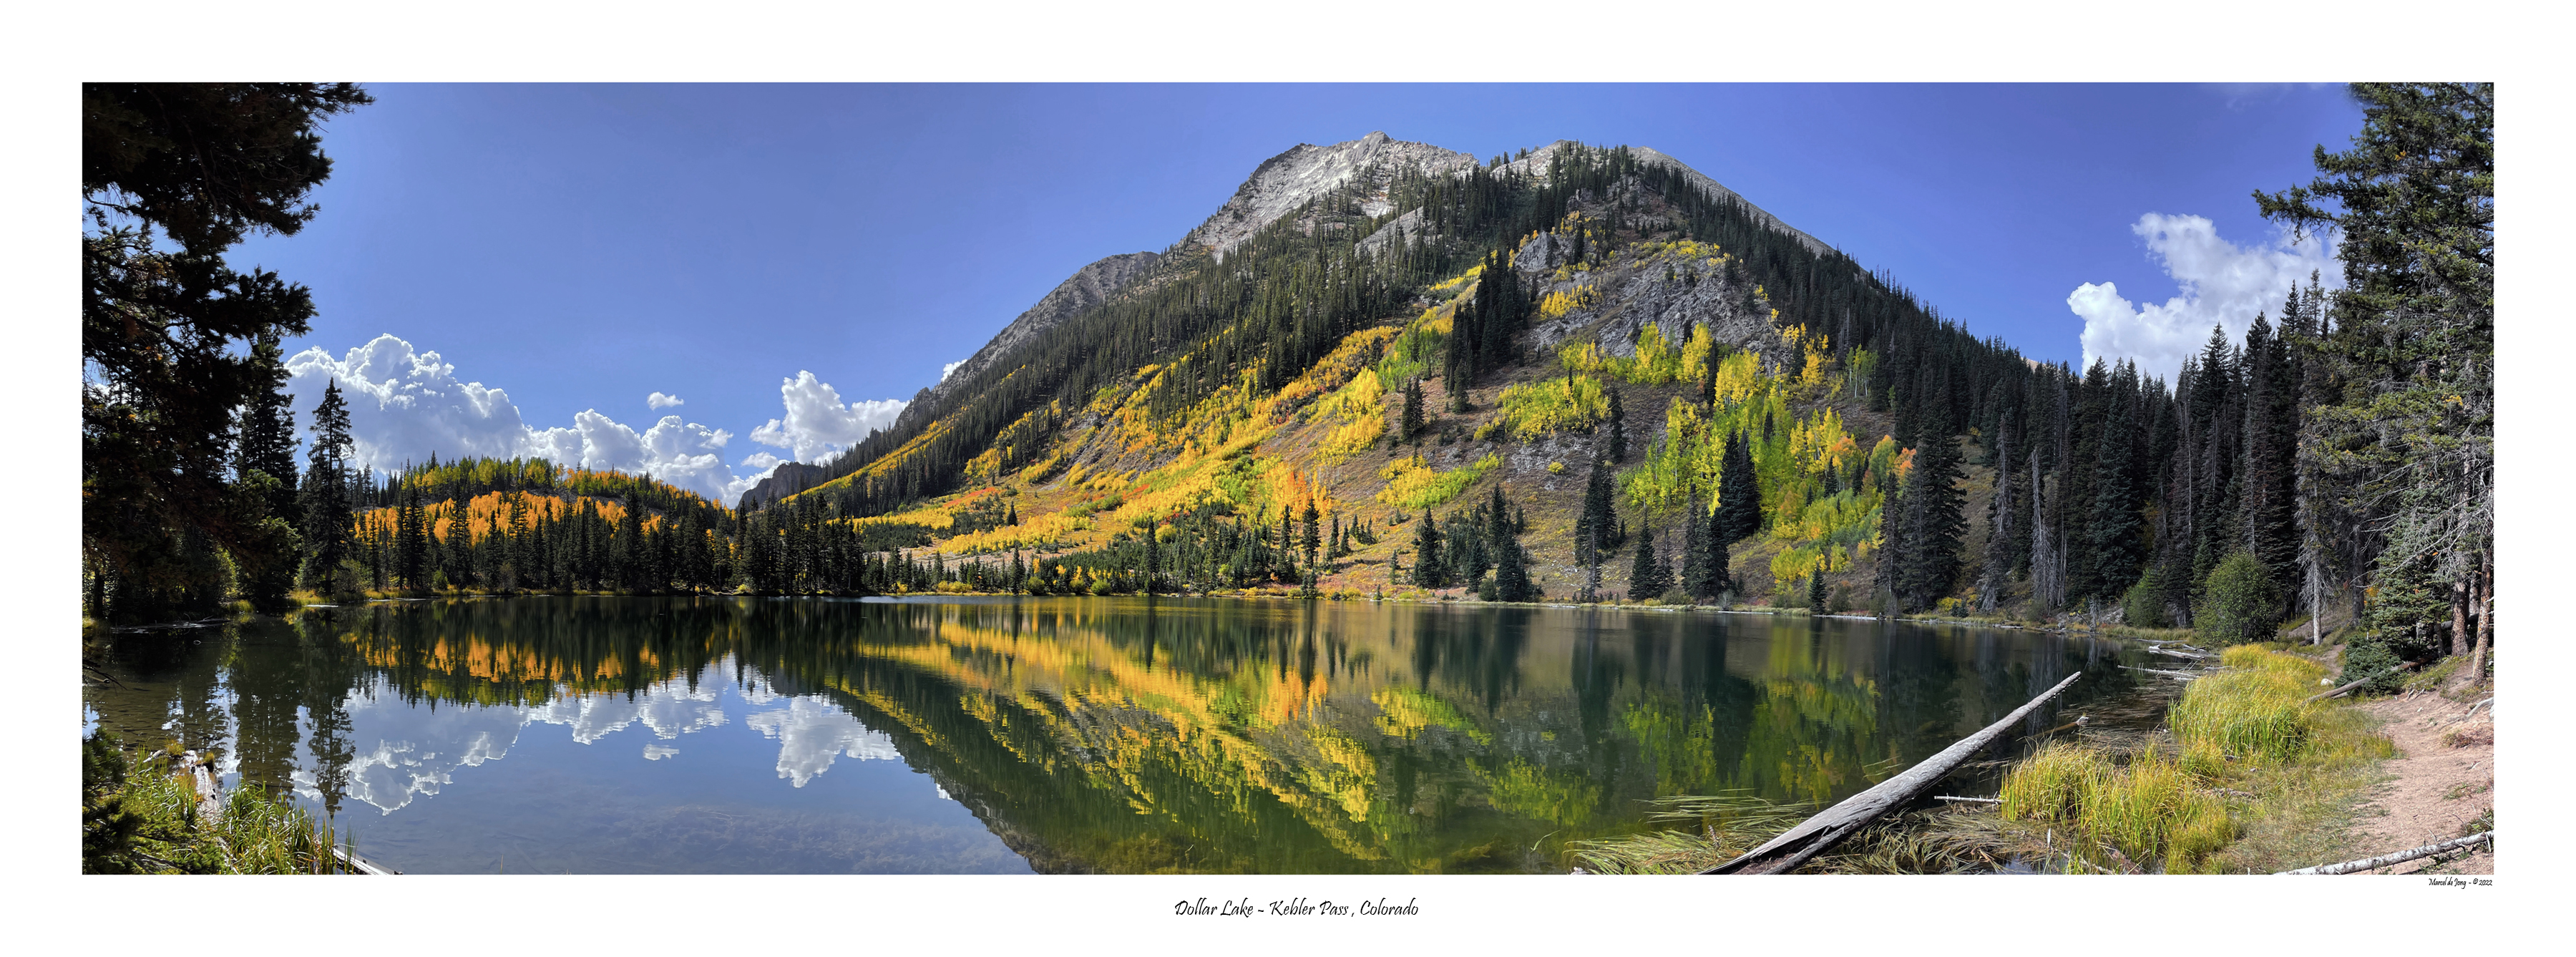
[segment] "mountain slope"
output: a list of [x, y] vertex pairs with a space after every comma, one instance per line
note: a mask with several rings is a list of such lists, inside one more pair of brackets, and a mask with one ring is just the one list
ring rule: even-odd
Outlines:
[[[1313, 501], [1330, 531], [1323, 585], [1369, 590], [1410, 586], [1413, 522], [1435, 510], [1454, 539], [1462, 507], [1502, 496], [1522, 515], [1542, 591], [1561, 596], [1580, 588], [1573, 534], [1593, 461], [1615, 474], [1617, 524], [1673, 556], [1696, 515], [1708, 514], [1730, 444], [1744, 444], [1761, 479], [1759, 534], [1731, 556], [1739, 587], [1764, 593], [1827, 569], [1843, 593], [1867, 592], [1882, 513], [1906, 471], [1918, 427], [1892, 399], [1942, 394], [1973, 409], [2003, 368], [2031, 377], [2020, 357], [1967, 336], [1827, 246], [1661, 152], [1557, 142], [1492, 163], [1376, 135], [1353, 143], [1291, 149], [1265, 163], [1218, 213], [1091, 308], [985, 349], [888, 433], [874, 436], [791, 501], [884, 527], [880, 540], [926, 539], [939, 553], [1049, 557], [1100, 573], [1073, 587], [1126, 587], [1150, 564], [1193, 587], [1285, 586], [1304, 564], [1281, 548], [1279, 521]], [[1404, 389], [1419, 382], [1430, 422], [1418, 444], [1398, 445]], [[1628, 449], [1611, 457], [1609, 392], [1622, 391]], [[1628, 579], [1627, 552], [1605, 556], [1603, 586], [1617, 592]], [[1138, 530], [1151, 525], [1170, 552], [1154, 558]], [[1955, 379], [1920, 374], [1948, 362], [1971, 370]], [[1992, 411], [1952, 420], [1992, 426]]]

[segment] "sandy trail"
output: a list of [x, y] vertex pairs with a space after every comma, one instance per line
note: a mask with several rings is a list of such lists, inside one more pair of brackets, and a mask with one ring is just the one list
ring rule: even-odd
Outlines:
[[[2362, 707], [2385, 721], [2382, 731], [2395, 743], [2400, 757], [2383, 763], [2381, 769], [2395, 778], [2376, 787], [2354, 830], [2360, 845], [2371, 853], [2386, 853], [2463, 836], [2463, 826], [2492, 808], [2494, 775], [2494, 704], [2490, 704], [2465, 721], [2455, 720], [2471, 710], [2471, 703], [2453, 702], [2431, 692], [2413, 692]], [[2411, 860], [2369, 874], [2494, 874], [2492, 852], [2482, 848], [2463, 858], [2437, 864], [2433, 858]]]

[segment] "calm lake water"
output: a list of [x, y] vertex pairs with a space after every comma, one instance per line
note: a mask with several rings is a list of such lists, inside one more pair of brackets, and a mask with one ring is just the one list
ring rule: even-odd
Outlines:
[[[1644, 830], [1649, 798], [1742, 789], [1775, 801], [1831, 802], [1861, 790], [2008, 712], [2074, 670], [2087, 672], [2060, 707], [2077, 710], [2133, 692], [2136, 660], [2113, 643], [2023, 631], [1686, 612], [1121, 598], [883, 600], [533, 597], [380, 603], [212, 628], [120, 635], [108, 666], [118, 683], [85, 690], [86, 717], [145, 745], [171, 739], [217, 754], [226, 780], [286, 791], [357, 838], [359, 852], [408, 873], [1088, 872], [1441, 873], [1565, 871], [1564, 842]], [[1954, 780], [1949, 793], [1992, 793], [1987, 780]], [[2032, 731], [2057, 723], [2055, 707], [2031, 719]]]

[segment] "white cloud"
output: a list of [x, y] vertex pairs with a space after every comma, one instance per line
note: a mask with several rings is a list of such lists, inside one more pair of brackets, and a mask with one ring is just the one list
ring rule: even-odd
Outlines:
[[2205, 346], [2212, 325], [2222, 326], [2230, 341], [2241, 341], [2257, 312], [2277, 316], [2292, 286], [2319, 272], [2328, 288], [2340, 285], [2340, 270], [2334, 261], [2333, 238], [2311, 234], [2299, 243], [2288, 229], [2281, 229], [2269, 245], [2239, 247], [2220, 238], [2212, 221], [2196, 215], [2168, 216], [2150, 212], [2131, 227], [2179, 288], [2180, 294], [2161, 304], [2136, 305], [2119, 295], [2114, 283], [2082, 284], [2067, 297], [2068, 307], [2086, 322], [2081, 338], [2087, 366], [2096, 358], [2114, 362], [2122, 358], [2134, 359], [2143, 375], [2160, 376], [2170, 385], [2185, 359]]
[[383, 471], [426, 460], [433, 453], [442, 458], [538, 456], [563, 464], [645, 475], [730, 503], [736, 477], [721, 459], [732, 433], [667, 415], [641, 433], [592, 409], [576, 414], [573, 426], [540, 429], [527, 424], [504, 390], [461, 379], [436, 351], [422, 351], [399, 337], [384, 334], [336, 359], [317, 346], [288, 359], [288, 388], [309, 432], [311, 411], [329, 382], [337, 381], [348, 404], [357, 461]]
[[[722, 460], [732, 433], [667, 414], [641, 432], [591, 408], [575, 415], [573, 425], [541, 428], [529, 424], [504, 390], [461, 378], [440, 356], [387, 333], [336, 358], [316, 346], [287, 359], [288, 389], [309, 439], [310, 413], [328, 383], [336, 381], [349, 405], [356, 463], [387, 471], [429, 459], [543, 457], [562, 465], [647, 475], [729, 505], [785, 460], [767, 451], [757, 451], [732, 467]], [[781, 383], [785, 415], [753, 431], [754, 440], [791, 451], [797, 460], [811, 463], [856, 444], [873, 430], [889, 426], [906, 403], [900, 400], [841, 401], [836, 390], [807, 371]], [[647, 400], [656, 409], [683, 404], [680, 398], [656, 391]]]
[[786, 413], [784, 419], [773, 419], [750, 434], [755, 442], [791, 450], [795, 461], [811, 464], [855, 445], [873, 431], [890, 426], [907, 403], [902, 400], [856, 400], [844, 404], [835, 388], [817, 379], [811, 371], [801, 371], [795, 379], [783, 379], [781, 391]]
[[962, 359], [957, 361], [949, 363], [943, 365], [940, 377], [940, 381], [944, 381], [952, 373], [961, 366], [968, 360]]

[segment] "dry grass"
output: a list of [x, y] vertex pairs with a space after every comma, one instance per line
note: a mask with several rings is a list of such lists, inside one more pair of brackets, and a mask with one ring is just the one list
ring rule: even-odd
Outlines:
[[1567, 850], [1585, 871], [1606, 874], [1686, 874], [1701, 871], [1732, 859], [1790, 829], [1815, 811], [1811, 806], [1773, 803], [1743, 791], [1704, 796], [1682, 796], [1654, 800], [1648, 822], [1682, 827], [1605, 839], [1568, 842]]

